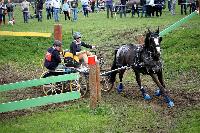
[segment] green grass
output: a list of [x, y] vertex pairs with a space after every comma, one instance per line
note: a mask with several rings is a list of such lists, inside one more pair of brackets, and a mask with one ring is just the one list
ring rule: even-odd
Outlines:
[[96, 113], [91, 111], [90, 110], [90, 109], [85, 106], [79, 107], [75, 105], [70, 107], [70, 105], [61, 109], [55, 110], [53, 110], [48, 112], [44, 112], [37, 114], [32, 114], [31, 116], [27, 116], [19, 118], [20, 119], [16, 118], [15, 121], [8, 121], [3, 123], [5, 124], [1, 124], [1, 132], [30, 132], [78, 132], [89, 132], [100, 131], [106, 127], [107, 125], [108, 119], [109, 121], [108, 115], [104, 115], [104, 111], [103, 113], [99, 108]]
[[177, 128], [172, 132], [177, 132], [177, 133], [181, 132], [188, 133], [199, 133], [200, 129], [200, 112], [199, 108], [200, 110], [199, 106], [198, 108], [194, 108], [193, 110], [188, 109], [184, 114], [180, 114], [181, 120], [178, 121], [180, 121], [176, 126]]
[[41, 132], [39, 131], [48, 132], [80, 132], [84, 133], [95, 132], [114, 132], [112, 133], [119, 132], [130, 132], [134, 131], [141, 132], [145, 132], [152, 131], [153, 126], [154, 127], [158, 128], [155, 121], [159, 121], [158, 117], [157, 117], [155, 112], [153, 112], [151, 106], [144, 108], [138, 104], [134, 105], [129, 103], [132, 101], [129, 101], [124, 105], [120, 103], [121, 110], [117, 110], [118, 107], [108, 104], [103, 103], [95, 110], [90, 110], [88, 106], [88, 102], [79, 101], [79, 103], [74, 103], [74, 105], [68, 105], [62, 108], [58, 109], [50, 109], [46, 112], [34, 113], [30, 115], [17, 118], [11, 120], [7, 120], [3, 122], [0, 122], [1, 131], [5, 133], [10, 132]]
[[[189, 108], [176, 108], [171, 110], [161, 106], [157, 103], [146, 102], [141, 98], [124, 97], [115, 93], [103, 95], [102, 102], [96, 110], [90, 110], [88, 106], [90, 101], [87, 99], [68, 104], [64, 107], [57, 107], [43, 111], [42, 109], [34, 108], [33, 113], [9, 119], [0, 122], [1, 132], [73, 132], [81, 132], [85, 133], [92, 132], [114, 132], [166, 132], [199, 132], [199, 113], [199, 105], [193, 106]], [[71, 31], [80, 31], [83, 35], [82, 40], [91, 44], [98, 46], [103, 46], [112, 52], [115, 50], [107, 46], [112, 45], [126, 43], [134, 43], [136, 42], [134, 37], [147, 31], [147, 28], [154, 30], [159, 26], [161, 31], [162, 30], [184, 17], [177, 7], [177, 15], [171, 16], [169, 12], [165, 11], [162, 17], [146, 18], [131, 18], [129, 14], [126, 18], [120, 19], [117, 13], [117, 18], [111, 19], [106, 19], [106, 13], [104, 12], [89, 14], [89, 18], [84, 18], [80, 12], [76, 23], [69, 21], [64, 21], [64, 17], [61, 13], [61, 19], [63, 38], [63, 45], [64, 49], [68, 49], [72, 39]], [[200, 16], [195, 16], [185, 24], [169, 33], [163, 37], [162, 48], [162, 56], [164, 63], [164, 75], [168, 88], [172, 88], [178, 90], [188, 92], [199, 92], [200, 70], [200, 49], [199, 45], [200, 41]], [[0, 63], [1, 81], [5, 78], [12, 82], [38, 77], [42, 74], [41, 65], [47, 48], [53, 45], [53, 35], [49, 38], [33, 37], [15, 37], [1, 36], [0, 39]], [[42, 23], [38, 22], [35, 18], [27, 24], [23, 24], [22, 14], [17, 6], [15, 14], [16, 24], [13, 26], [9, 25], [1, 26], [0, 30], [5, 31], [20, 31], [43, 32], [53, 32], [55, 21], [54, 23], [53, 19], [47, 22], [45, 12], [43, 13], [44, 19]], [[0, 93], [0, 101], [8, 101], [11, 97], [4, 97], [4, 93]], [[6, 75], [8, 70], [13, 71], [14, 75]], [[130, 75], [125, 79], [130, 81], [134, 80]], [[139, 93], [137, 90], [132, 93]], [[6, 115], [12, 115], [11, 112]]]

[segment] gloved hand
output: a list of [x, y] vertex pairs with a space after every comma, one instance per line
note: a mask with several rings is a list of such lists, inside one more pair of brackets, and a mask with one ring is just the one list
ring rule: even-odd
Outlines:
[[97, 46], [92, 46], [92, 49], [95, 49], [96, 47]]

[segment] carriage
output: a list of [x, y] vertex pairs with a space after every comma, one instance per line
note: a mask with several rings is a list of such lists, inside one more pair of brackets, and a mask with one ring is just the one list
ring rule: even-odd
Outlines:
[[[72, 54], [69, 50], [65, 50], [61, 53], [63, 57], [63, 61], [55, 71], [53, 71], [49, 70], [44, 72], [41, 76], [41, 78], [47, 78], [45, 77], [55, 76], [73, 73], [78, 73], [80, 74], [80, 78], [76, 80], [65, 81], [47, 84], [46, 84], [42, 86], [44, 94], [47, 95], [52, 95], [57, 94], [74, 91], [80, 91], [81, 95], [81, 97], [84, 97], [87, 93], [89, 89], [89, 68], [82, 65], [82, 61], [79, 60], [77, 56]], [[108, 76], [106, 75], [102, 76], [100, 82], [102, 86], [102, 90], [105, 91], [106, 91], [110, 89], [108, 81]], [[98, 58], [100, 66], [100, 71], [104, 71], [103, 67], [105, 66], [104, 58], [99, 54]]]

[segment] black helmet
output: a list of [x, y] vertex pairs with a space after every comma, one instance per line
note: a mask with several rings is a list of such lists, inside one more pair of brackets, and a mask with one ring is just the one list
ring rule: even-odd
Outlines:
[[62, 44], [61, 41], [57, 40], [55, 40], [53, 46], [59, 46], [59, 48]]
[[75, 32], [73, 35], [73, 37], [74, 39], [81, 38], [81, 36], [82, 36], [80, 32]]

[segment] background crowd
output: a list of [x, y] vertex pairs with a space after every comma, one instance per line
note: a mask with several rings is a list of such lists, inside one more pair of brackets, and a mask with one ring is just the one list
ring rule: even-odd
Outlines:
[[[169, 1], [161, 0], [121, 0], [117, 1], [109, 0], [79, 0], [81, 1], [75, 0], [45, 0], [47, 1], [41, 0], [37, 0], [34, 2], [30, 2], [26, 0], [23, 0], [20, 4], [21, 9], [23, 15], [24, 23], [28, 23], [29, 18], [37, 18], [38, 22], [42, 22], [43, 16], [42, 17], [42, 13], [45, 9], [46, 13], [46, 16], [47, 20], [51, 19], [53, 18], [55, 22], [59, 22], [59, 15], [63, 13], [65, 17], [65, 20], [77, 21], [78, 19], [78, 12], [80, 11], [83, 13], [84, 17], [88, 17], [90, 12], [91, 13], [98, 12], [101, 10], [106, 10], [107, 14], [107, 18], [111, 17], [112, 19], [115, 13], [115, 15], [119, 13], [120, 14], [120, 18], [125, 17], [126, 17], [126, 14], [131, 12], [131, 16], [134, 17], [136, 12], [138, 17], [151, 17], [155, 15], [157, 17], [162, 15], [162, 10], [167, 7], [169, 11], [170, 11], [172, 15], [175, 15], [175, 8], [177, 4], [181, 6], [181, 14], [187, 14], [187, 9], [188, 7], [190, 13], [196, 10], [198, 5], [198, 0], [167, 0]], [[6, 16], [8, 16], [8, 23], [12, 23], [13, 24], [15, 23], [14, 16], [14, 9], [16, 5], [10, 0], [6, 0], [8, 1], [1, 0], [0, 5], [0, 25], [3, 24], [1, 23], [6, 24]], [[34, 15], [31, 14], [29, 9], [31, 5], [34, 9]]]

